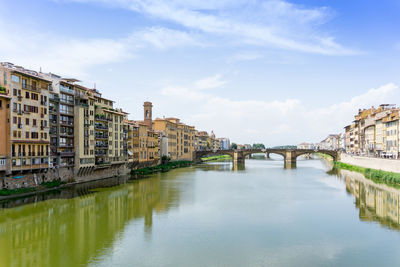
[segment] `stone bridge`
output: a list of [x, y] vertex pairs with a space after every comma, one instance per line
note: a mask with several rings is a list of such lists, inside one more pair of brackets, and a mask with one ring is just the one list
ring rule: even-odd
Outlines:
[[201, 158], [208, 156], [224, 155], [228, 155], [232, 157], [233, 163], [244, 163], [246, 156], [253, 154], [263, 153], [267, 155], [266, 156], [268, 159], [270, 154], [277, 154], [283, 156], [285, 166], [290, 168], [296, 166], [296, 161], [297, 157], [307, 154], [319, 153], [331, 156], [334, 161], [340, 161], [340, 152], [335, 150], [321, 150], [317, 149], [313, 150], [309, 149], [250, 149], [248, 150], [220, 150], [214, 151], [210, 150], [204, 151], [198, 151], [194, 152], [194, 161], [198, 163], [202, 163]]

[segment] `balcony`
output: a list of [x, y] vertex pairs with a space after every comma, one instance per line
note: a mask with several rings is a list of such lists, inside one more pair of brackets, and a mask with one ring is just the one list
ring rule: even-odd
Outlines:
[[26, 84], [22, 84], [22, 89], [33, 91], [38, 92], [40, 92], [40, 87], [39, 89], [36, 85], [34, 86]]
[[73, 137], [74, 135], [74, 133], [72, 132], [60, 132], [60, 134], [59, 132], [60, 136], [64, 136]]
[[61, 98], [60, 97], [60, 102], [63, 103], [71, 105], [75, 104], [74, 103], [74, 101], [73, 100], [69, 100]]
[[111, 121], [113, 120], [104, 116], [106, 115], [100, 114], [95, 114], [95, 120], [107, 122], [110, 121]]
[[61, 85], [60, 86], [60, 91], [63, 92], [70, 94], [75, 95], [75, 91], [71, 89], [65, 87]]
[[8, 95], [8, 90], [4, 87], [0, 85], [0, 94], [4, 95]]
[[88, 96], [86, 94], [79, 91], [75, 91], [75, 97], [77, 98], [88, 99]]
[[107, 143], [103, 143], [97, 142], [95, 145], [96, 148], [108, 148], [109, 145]]
[[74, 147], [74, 144], [72, 143], [67, 143], [63, 144], [59, 144], [59, 147], [66, 148], [70, 148]]
[[108, 127], [104, 125], [95, 124], [95, 129], [97, 130], [108, 131]]
[[74, 157], [75, 155], [75, 153], [73, 152], [63, 152], [63, 151], [59, 153], [61, 157]]
[[61, 120], [60, 123], [61, 125], [68, 126], [73, 126], [74, 122], [73, 124], [73, 121], [65, 121]]
[[53, 96], [55, 97], [49, 97], [49, 100], [55, 102], [59, 102], [60, 100], [61, 99], [57, 96]]
[[22, 101], [22, 96], [20, 95], [17, 96], [18, 100], [18, 101]]
[[60, 110], [60, 112], [59, 110], [60, 114], [73, 116], [74, 114], [74, 112], [72, 111]]
[[97, 139], [108, 139], [109, 136], [105, 134], [101, 135], [103, 134], [96, 134], [95, 137]]

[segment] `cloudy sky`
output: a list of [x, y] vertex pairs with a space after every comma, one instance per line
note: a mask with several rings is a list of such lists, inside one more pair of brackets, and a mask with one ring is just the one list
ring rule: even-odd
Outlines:
[[142, 101], [153, 101], [155, 117], [172, 116], [177, 117], [201, 130], [214, 131], [218, 137], [226, 136], [239, 143], [263, 142], [267, 145], [297, 144], [303, 141], [316, 142], [329, 134], [342, 132], [345, 125], [351, 122], [354, 114], [358, 109], [386, 103], [399, 104], [400, 96], [400, 2], [396, 0], [330, 0], [287, 1], [281, 0], [168, 0], [0, 0], [0, 61], [7, 61], [30, 68], [81, 79], [86, 87], [95, 85], [105, 96], [116, 100], [116, 105], [131, 113], [130, 119], [142, 119]]

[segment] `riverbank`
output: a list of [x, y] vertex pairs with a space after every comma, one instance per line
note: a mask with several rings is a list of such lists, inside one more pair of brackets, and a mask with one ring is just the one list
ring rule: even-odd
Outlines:
[[67, 183], [62, 181], [56, 180], [48, 182], [44, 182], [36, 187], [28, 187], [12, 189], [4, 189], [0, 190], [0, 198], [6, 196], [10, 196], [26, 194], [26, 193], [35, 192], [43, 190], [56, 188], [61, 186], [62, 185], [66, 184]]
[[135, 175], [142, 176], [147, 175], [158, 172], [166, 172], [172, 169], [178, 168], [187, 167], [191, 166], [194, 163], [191, 161], [172, 161], [174, 162], [170, 162], [163, 164], [162, 164], [155, 166], [142, 168], [134, 170], [131, 171], [131, 175]]
[[228, 155], [216, 155], [218, 156], [213, 156], [201, 158], [202, 161], [205, 162], [218, 162], [231, 161], [232, 159], [232, 157]]
[[[16, 199], [31, 196], [37, 194], [42, 194], [57, 190], [62, 190], [78, 184], [82, 184], [114, 178], [116, 176], [106, 177], [107, 178], [102, 177], [98, 179], [86, 181], [78, 181], [67, 183], [63, 181], [55, 180], [49, 182], [45, 182], [41, 184], [36, 187], [28, 187], [12, 189], [4, 189], [0, 190], [0, 202], [5, 200]], [[153, 167], [149, 167], [141, 168], [136, 170], [132, 170], [130, 174], [137, 176], [137, 178], [145, 176], [153, 173], [160, 172], [166, 172], [172, 169], [186, 167], [190, 166], [194, 163], [191, 161], [175, 161], [164, 164], [161, 164]]]
[[334, 162], [334, 168], [343, 169], [351, 171], [358, 172], [364, 175], [367, 179], [371, 179], [373, 181], [377, 183], [385, 183], [395, 185], [400, 185], [400, 173], [389, 172], [381, 170], [373, 169], [349, 164], [341, 162]]
[[360, 166], [360, 167], [373, 169], [396, 173], [400, 173], [400, 160], [392, 159], [386, 159], [369, 157], [359, 156], [350, 155], [345, 153], [341, 153], [340, 158], [340, 162], [356, 166]]

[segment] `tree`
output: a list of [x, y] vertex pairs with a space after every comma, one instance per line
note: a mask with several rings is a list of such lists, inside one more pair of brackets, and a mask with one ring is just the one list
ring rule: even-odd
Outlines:
[[236, 143], [232, 143], [231, 145], [231, 149], [237, 149], [237, 144]]
[[252, 148], [255, 149], [265, 149], [265, 148], [264, 144], [260, 143], [257, 144], [256, 142], [255, 144], [253, 144]]

